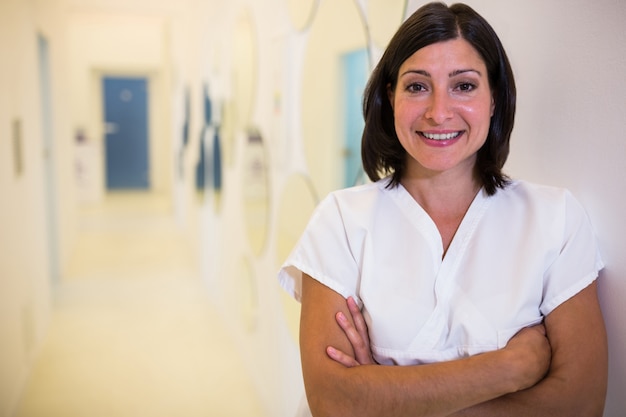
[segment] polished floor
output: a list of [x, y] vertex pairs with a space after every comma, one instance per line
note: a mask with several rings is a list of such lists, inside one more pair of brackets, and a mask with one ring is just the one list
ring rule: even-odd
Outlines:
[[198, 263], [190, 244], [176, 226], [168, 199], [148, 194], [117, 194], [108, 196], [103, 204], [80, 211], [78, 245], [67, 274], [54, 293], [53, 310], [46, 340], [24, 392], [16, 417], [151, 417], [169, 416], [263, 417], [262, 406], [236, 353], [236, 349], [211, 304], [198, 270]]

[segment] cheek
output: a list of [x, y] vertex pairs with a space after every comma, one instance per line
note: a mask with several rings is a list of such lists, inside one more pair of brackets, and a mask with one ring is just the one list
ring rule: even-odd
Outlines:
[[419, 116], [419, 107], [413, 104], [411, 105], [401, 102], [396, 102], [394, 109], [394, 120], [397, 126], [400, 125], [405, 128], [409, 127]]
[[483, 127], [488, 130], [491, 122], [492, 112], [492, 106], [488, 104], [484, 105], [478, 106], [465, 106], [461, 109], [467, 120], [475, 129]]

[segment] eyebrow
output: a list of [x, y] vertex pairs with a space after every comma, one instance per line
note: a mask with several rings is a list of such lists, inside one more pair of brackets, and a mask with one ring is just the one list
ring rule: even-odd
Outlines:
[[[459, 75], [470, 72], [474, 72], [480, 76], [483, 74], [479, 71], [474, 69], [459, 69], [449, 73], [449, 78], [452, 78]], [[424, 70], [409, 70], [400, 75], [403, 76], [412, 73], [419, 74], [430, 78], [432, 75], [428, 72]]]
[[473, 69], [464, 69], [460, 70], [456, 70], [449, 74], [450, 79], [451, 78], [458, 75], [469, 72], [473, 72], [479, 75], [480, 76], [482, 76], [482, 74], [480, 71]]

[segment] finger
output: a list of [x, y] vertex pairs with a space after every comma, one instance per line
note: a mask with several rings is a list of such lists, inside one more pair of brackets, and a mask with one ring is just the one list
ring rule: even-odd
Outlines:
[[348, 307], [355, 325], [356, 329], [364, 343], [369, 350], [369, 337], [367, 325], [365, 321], [362, 313], [356, 302], [352, 297], [348, 297], [347, 301]]
[[354, 326], [341, 311], [336, 314], [336, 320], [346, 335], [354, 351], [356, 359], [359, 363], [368, 363], [370, 354], [369, 347]]
[[355, 359], [341, 351], [329, 346], [326, 350], [329, 357], [335, 361], [347, 367], [352, 367], [360, 365]]
[[360, 364], [371, 364], [376, 363], [373, 358], [371, 352], [368, 328], [361, 310], [353, 297], [347, 297], [347, 304], [356, 329], [359, 334], [362, 343], [361, 347], [355, 348], [355, 355]]
[[348, 338], [350, 342], [353, 346], [362, 344], [363, 342], [360, 335], [353, 324], [346, 316], [343, 312], [338, 312], [336, 315], [336, 320]]

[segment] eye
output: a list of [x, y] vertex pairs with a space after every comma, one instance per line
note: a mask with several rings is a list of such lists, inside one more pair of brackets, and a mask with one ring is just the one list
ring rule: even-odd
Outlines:
[[408, 85], [405, 87], [406, 91], [413, 93], [417, 93], [421, 92], [426, 91], [426, 87], [422, 84], [418, 83], [412, 83]]
[[462, 92], [470, 92], [476, 89], [476, 85], [472, 83], [468, 82], [462, 82], [457, 85], [455, 89]]

